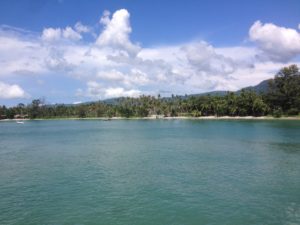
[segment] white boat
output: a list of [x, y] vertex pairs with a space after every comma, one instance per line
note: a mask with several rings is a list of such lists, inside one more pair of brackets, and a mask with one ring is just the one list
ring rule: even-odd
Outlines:
[[17, 121], [18, 124], [24, 124], [24, 121]]

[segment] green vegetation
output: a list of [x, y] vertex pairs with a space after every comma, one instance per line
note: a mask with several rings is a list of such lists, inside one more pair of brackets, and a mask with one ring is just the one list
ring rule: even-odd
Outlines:
[[202, 96], [173, 96], [170, 98], [165, 98], [149, 96], [142, 96], [138, 98], [118, 98], [114, 103], [97, 102], [75, 105], [45, 105], [43, 100], [37, 99], [32, 101], [32, 103], [26, 106], [21, 103], [15, 107], [8, 108], [4, 106], [0, 106], [0, 118], [21, 118], [25, 117], [32, 118], [77, 118], [100, 117], [146, 117], [151, 115], [166, 116], [189, 116], [193, 117], [206, 116], [259, 116], [272, 115], [275, 117], [280, 117], [284, 115], [299, 115], [300, 109], [300, 74], [299, 69], [295, 64], [282, 69], [275, 75], [274, 79], [270, 80], [268, 90], [263, 93], [258, 93], [250, 89], [245, 89], [237, 93], [229, 92], [223, 96], [214, 96], [210, 95]]

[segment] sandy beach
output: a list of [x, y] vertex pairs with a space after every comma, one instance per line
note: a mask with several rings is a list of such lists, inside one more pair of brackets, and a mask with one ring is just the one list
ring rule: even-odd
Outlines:
[[251, 116], [244, 116], [246, 117], [238, 116], [233, 117], [227, 116], [213, 116], [191, 117], [184, 116], [172, 117], [160, 117], [158, 118], [154, 116], [151, 116], [147, 117], [132, 117], [128, 118], [124, 117], [114, 117], [110, 118], [104, 117], [98, 117], [76, 118], [45, 118], [39, 119], [41, 118], [33, 119], [4, 119], [0, 120], [0, 122], [10, 122], [25, 121], [36, 120], [34, 121], [43, 120], [103, 120], [107, 121], [112, 120], [300, 120], [300, 116], [291, 117], [291, 116], [287, 117], [283, 117], [277, 118], [270, 116], [255, 117]]

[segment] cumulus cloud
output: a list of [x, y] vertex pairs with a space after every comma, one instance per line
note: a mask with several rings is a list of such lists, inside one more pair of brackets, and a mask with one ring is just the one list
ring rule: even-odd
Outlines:
[[264, 54], [263, 56], [275, 61], [286, 62], [291, 59], [300, 54], [300, 33], [294, 29], [277, 26], [275, 24], [269, 23], [264, 24], [260, 21], [256, 21], [250, 28], [249, 33], [250, 40], [258, 44], [258, 47], [262, 50]]
[[[101, 98], [103, 95], [103, 90], [104, 88], [98, 83], [94, 81], [90, 81], [88, 82], [87, 83], [87, 91], [86, 95], [91, 96], [89, 97], [94, 97]], [[80, 89], [80, 91], [84, 96], [84, 94]]]
[[82, 37], [78, 32], [74, 31], [71, 27], [67, 26], [63, 31], [62, 33], [63, 37], [67, 39], [76, 41], [81, 39]]
[[[256, 43], [259, 47], [244, 46], [216, 47], [202, 40], [194, 41], [173, 45], [157, 46], [145, 48], [133, 43], [130, 38], [132, 30], [129, 19], [130, 15], [127, 10], [122, 9], [112, 13], [105, 11], [99, 21], [103, 26], [94, 41], [85, 40], [87, 33], [95, 32], [97, 27], [88, 27], [79, 22], [74, 25], [61, 28], [46, 28], [38, 34], [15, 29], [12, 32], [0, 29], [0, 79], [8, 80], [12, 77], [16, 80], [26, 80], [25, 76], [45, 76], [41, 79], [54, 83], [59, 81], [53, 80], [60, 76], [69, 79], [78, 85], [72, 87], [78, 98], [103, 99], [124, 96], [136, 97], [141, 94], [151, 94], [155, 95], [159, 93], [190, 94], [218, 90], [235, 90], [250, 85], [254, 85], [265, 79], [271, 78], [285, 64], [281, 62], [297, 55], [290, 47], [290, 41], [297, 50], [297, 44], [291, 36], [298, 38], [298, 32], [294, 30], [285, 39], [276, 34], [280, 32], [285, 33], [287, 28], [282, 28], [272, 25], [264, 24], [257, 22], [252, 26], [249, 32], [250, 39]], [[59, 85], [66, 85], [70, 91], [69, 83]], [[80, 99], [73, 98], [72, 102]]]
[[139, 56], [149, 60], [156, 59], [153, 66], [152, 64], [147, 71], [152, 71], [156, 69], [154, 73], [156, 80], [160, 83], [167, 85], [173, 85], [175, 89], [181, 89], [182, 93], [181, 94], [194, 92], [214, 90], [221, 88], [222, 90], [230, 88], [227, 81], [232, 79], [229, 75], [236, 71], [236, 66], [234, 60], [219, 53], [217, 53], [214, 47], [203, 41], [196, 41], [177, 46], [163, 48], [142, 50]]
[[121, 72], [117, 70], [113, 69], [112, 70], [106, 71], [98, 71], [97, 76], [97, 78], [101, 79], [115, 82], [119, 81], [123, 81], [125, 79], [125, 75]]
[[108, 25], [110, 21], [110, 13], [111, 15], [110, 11], [106, 10], [103, 12], [103, 14], [101, 18], [100, 17], [99, 23], [104, 25]]
[[49, 47], [47, 57], [45, 57], [44, 63], [47, 68], [51, 71], [67, 72], [68, 71], [72, 70], [72, 64], [66, 60], [64, 55], [64, 51], [61, 50], [54, 47], [50, 48]]
[[108, 47], [117, 50], [121, 50], [131, 56], [135, 56], [139, 52], [140, 48], [138, 45], [134, 44], [130, 41], [129, 36], [132, 30], [129, 21], [130, 15], [126, 9], [120, 9], [115, 12], [110, 20], [110, 13], [107, 11], [105, 11], [100, 21], [104, 26], [104, 30], [97, 39], [96, 44], [101, 47]]
[[0, 98], [5, 99], [23, 98], [29, 97], [28, 96], [28, 95], [19, 85], [13, 84], [14, 85], [7, 84], [3, 82], [0, 82]]
[[91, 32], [92, 29], [88, 26], [84, 25], [80, 22], [80, 21], [76, 23], [74, 27], [77, 32], [80, 33], [86, 33]]
[[85, 92], [79, 89], [77, 92], [78, 95], [86, 95], [93, 98], [99, 98], [97, 99], [107, 98], [126, 97], [137, 97], [141, 95], [141, 91], [134, 89], [125, 89], [122, 87], [107, 87], [95, 81], [90, 81], [88, 82], [87, 83], [87, 92]]
[[230, 59], [236, 63], [234, 64], [241, 66], [241, 65], [250, 66], [257, 60], [257, 56], [259, 53], [259, 52], [256, 48], [243, 46], [232, 46], [234, 47], [230, 47], [214, 48], [214, 49], [217, 54], [222, 55]]
[[42, 39], [45, 41], [56, 41], [60, 40], [61, 36], [61, 29], [59, 28], [45, 28], [42, 33]]
[[17, 35], [13, 35], [9, 32], [0, 32], [0, 66], [1, 68], [0, 73], [0, 77], [6, 77], [10, 76], [14, 74], [40, 74], [45, 73], [45, 69], [43, 65], [43, 59], [47, 54], [45, 50], [41, 47], [40, 43], [36, 40], [28, 40]]
[[120, 96], [127, 97], [137, 97], [141, 95], [141, 92], [138, 90], [133, 89], [131, 90], [125, 90], [125, 89], [121, 87], [116, 87], [118, 88], [107, 88], [105, 91], [105, 97], [109, 98], [122, 97]]
[[203, 41], [200, 42], [192, 43], [188, 45], [183, 46], [182, 49], [189, 63], [193, 66], [200, 72], [204, 71], [207, 72], [217, 75], [218, 74], [226, 75], [232, 73], [234, 70], [235, 65], [232, 59], [228, 57], [226, 57], [220, 54], [217, 54], [212, 46]]
[[65, 29], [57, 28], [46, 28], [43, 30], [41, 38], [45, 41], [48, 42], [54, 42], [59, 41], [63, 38], [67, 40], [77, 41], [81, 39], [82, 37], [79, 33], [69, 26], [68, 25]]

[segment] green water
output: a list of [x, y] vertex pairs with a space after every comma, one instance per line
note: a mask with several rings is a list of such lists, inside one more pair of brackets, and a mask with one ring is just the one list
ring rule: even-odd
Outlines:
[[234, 224], [300, 224], [300, 121], [194, 121], [190, 120], [118, 121], [79, 121], [30, 121], [20, 124], [13, 122], [0, 122], [0, 225], [18, 224], [23, 225], [87, 225], [91, 224], [116, 225], [120, 224], [137, 225], [145, 225]]

